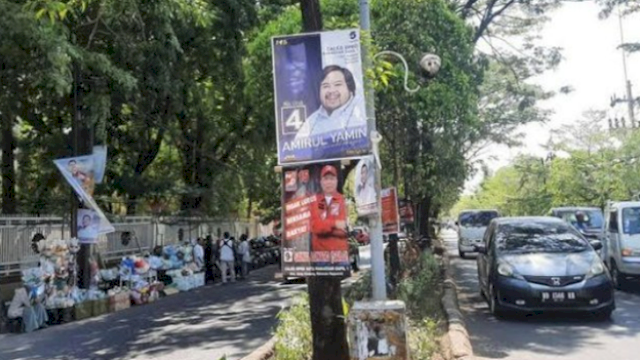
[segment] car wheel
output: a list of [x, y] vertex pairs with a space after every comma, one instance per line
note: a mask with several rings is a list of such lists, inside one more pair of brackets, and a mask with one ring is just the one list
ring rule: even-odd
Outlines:
[[495, 317], [499, 319], [504, 318], [505, 314], [505, 312], [501, 306], [499, 304], [498, 300], [498, 296], [494, 286], [491, 283], [489, 286], [489, 294], [488, 299], [489, 305], [489, 309], [491, 313]]
[[613, 311], [613, 307], [608, 307], [608, 308], [600, 310], [594, 314], [597, 320], [602, 321], [607, 321], [611, 320], [611, 316]]
[[612, 261], [611, 264], [611, 275], [614, 286], [615, 289], [621, 290], [623, 289], [625, 285], [626, 279], [623, 274], [619, 271], [615, 262], [616, 261]]

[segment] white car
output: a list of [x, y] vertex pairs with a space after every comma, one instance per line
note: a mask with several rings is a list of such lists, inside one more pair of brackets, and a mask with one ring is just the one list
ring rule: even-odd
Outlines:
[[492, 219], [499, 217], [498, 211], [493, 209], [489, 209], [487, 210], [465, 210], [459, 213], [457, 224], [458, 230], [458, 248], [460, 257], [465, 258], [467, 253], [476, 253], [475, 246], [481, 244], [487, 227]]

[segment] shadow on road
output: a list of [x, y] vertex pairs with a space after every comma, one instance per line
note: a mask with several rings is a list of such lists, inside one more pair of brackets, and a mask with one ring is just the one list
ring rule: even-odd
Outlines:
[[273, 280], [274, 268], [256, 273], [248, 281], [225, 285], [213, 285], [161, 299], [154, 304], [132, 308], [100, 317], [53, 327], [29, 334], [11, 335], [0, 338], [0, 359], [63, 359], [68, 360], [91, 359], [119, 359], [160, 358], [163, 354], [172, 359], [171, 353], [182, 349], [179, 360], [206, 358], [204, 352], [208, 350], [209, 358], [216, 360], [226, 353], [238, 358], [242, 357], [261, 345], [271, 336], [271, 329], [275, 322], [274, 317], [298, 287], [276, 291], [277, 284]]

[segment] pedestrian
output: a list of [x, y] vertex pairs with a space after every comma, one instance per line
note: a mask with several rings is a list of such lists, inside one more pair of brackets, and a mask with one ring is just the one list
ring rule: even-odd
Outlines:
[[241, 263], [242, 261], [241, 268], [242, 278], [244, 279], [248, 276], [249, 272], [249, 265], [252, 261], [251, 256], [251, 249], [250, 245], [248, 241], [248, 237], [245, 233], [240, 238], [241, 242], [239, 246], [239, 251], [238, 251], [241, 256]]
[[194, 261], [199, 271], [202, 271], [204, 267], [204, 256], [203, 239], [199, 237], [198, 237], [194, 246], [193, 251], [193, 255]]
[[220, 258], [222, 277], [222, 283], [225, 284], [227, 283], [227, 271], [229, 271], [231, 276], [231, 282], [235, 282], [235, 254], [234, 243], [230, 236], [229, 232], [225, 232], [224, 237], [221, 241], [219, 246], [220, 250]]
[[212, 237], [209, 233], [205, 239], [204, 252], [205, 276], [205, 282], [210, 282], [208, 281], [214, 282], [215, 277], [214, 276], [213, 267], [215, 262], [214, 253], [214, 242]]

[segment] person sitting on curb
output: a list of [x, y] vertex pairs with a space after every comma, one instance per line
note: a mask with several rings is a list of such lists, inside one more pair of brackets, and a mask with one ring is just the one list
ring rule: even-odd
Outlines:
[[22, 328], [23, 332], [28, 333], [40, 328], [47, 327], [48, 315], [42, 302], [43, 296], [26, 286], [16, 289], [7, 314], [9, 319], [22, 319]]

